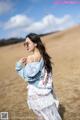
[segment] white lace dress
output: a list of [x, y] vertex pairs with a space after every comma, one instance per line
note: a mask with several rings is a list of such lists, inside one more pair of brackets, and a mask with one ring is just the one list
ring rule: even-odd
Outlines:
[[[39, 117], [43, 116], [44, 120], [62, 120], [58, 112], [59, 102], [59, 101], [55, 95], [54, 89], [53, 87], [53, 91], [52, 93], [50, 89], [38, 88], [33, 85], [29, 84], [28, 85], [27, 87], [28, 91], [28, 96], [27, 103], [29, 107], [29, 109], [32, 109], [35, 114]], [[50, 75], [48, 78], [48, 81], [47, 85], [50, 86], [52, 85], [52, 78]], [[39, 120], [39, 118], [37, 119]], [[41, 83], [40, 84], [41, 86]]]

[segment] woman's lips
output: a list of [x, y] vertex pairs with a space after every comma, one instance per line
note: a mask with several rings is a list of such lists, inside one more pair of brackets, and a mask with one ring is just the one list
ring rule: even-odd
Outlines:
[[25, 48], [28, 50], [29, 50], [29, 48]]

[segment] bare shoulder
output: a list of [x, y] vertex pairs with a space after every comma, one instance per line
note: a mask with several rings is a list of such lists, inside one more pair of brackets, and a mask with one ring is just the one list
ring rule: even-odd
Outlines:
[[30, 55], [28, 56], [27, 57], [27, 63], [30, 63], [34, 61], [33, 57], [34, 56]]
[[38, 56], [34, 55], [29, 55], [27, 58], [27, 63], [36, 62], [40, 61], [41, 57], [41, 55], [36, 55]]

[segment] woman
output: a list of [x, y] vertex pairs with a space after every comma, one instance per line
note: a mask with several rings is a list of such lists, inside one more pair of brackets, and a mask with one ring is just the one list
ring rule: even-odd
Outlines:
[[37, 120], [61, 120], [61, 118], [58, 111], [59, 103], [59, 102], [55, 94], [53, 86], [52, 75], [52, 68], [51, 58], [46, 51], [45, 47], [41, 40], [39, 35], [34, 33], [31, 33], [27, 35], [24, 44], [25, 47], [28, 52], [32, 52], [32, 54], [27, 57], [24, 57], [20, 59], [20, 60], [16, 62], [16, 70], [19, 75], [26, 81], [27, 81], [28, 85], [27, 87], [28, 91], [28, 96], [27, 103], [29, 107], [30, 110], [31, 108], [36, 115], [37, 116]]

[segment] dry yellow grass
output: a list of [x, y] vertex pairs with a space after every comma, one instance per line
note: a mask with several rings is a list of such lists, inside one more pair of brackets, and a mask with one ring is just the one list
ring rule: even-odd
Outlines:
[[[52, 62], [54, 62], [53, 69], [53, 79], [54, 83], [55, 91], [59, 99], [61, 105], [60, 109], [62, 117], [63, 115], [63, 120], [80, 120], [80, 75], [80, 26], [76, 26], [76, 27], [66, 30], [62, 32], [50, 35], [46, 35], [48, 36], [42, 38], [42, 41], [45, 43], [47, 51], [52, 58]], [[32, 111], [29, 110], [27, 104], [27, 88], [26, 90], [27, 83], [18, 76], [15, 70], [15, 65], [16, 61], [20, 58], [24, 56], [27, 56], [28, 54], [23, 46], [23, 43], [18, 43], [18, 44], [6, 46], [7, 47], [1, 47], [0, 50], [0, 112], [6, 111], [10, 113], [9, 114], [10, 120], [14, 120], [12, 119], [19, 120], [31, 120], [31, 119], [35, 120], [35, 116]], [[30, 117], [32, 117], [31, 118], [27, 118]]]

